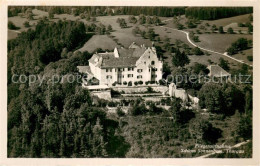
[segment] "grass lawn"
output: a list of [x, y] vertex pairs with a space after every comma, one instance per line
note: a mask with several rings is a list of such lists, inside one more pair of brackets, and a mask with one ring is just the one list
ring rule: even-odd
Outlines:
[[16, 31], [10, 30], [8, 28], [8, 40], [13, 39], [17, 37], [19, 33], [15, 32]]
[[197, 42], [196, 44], [201, 47], [205, 48], [222, 53], [226, 52], [226, 49], [231, 46], [231, 44], [240, 38], [246, 38], [252, 40], [253, 38], [253, 36], [252, 35], [238, 34], [200, 34], [199, 36], [199, 40], [202, 42]]
[[233, 32], [239, 33], [239, 29], [241, 32], [241, 33], [246, 34], [248, 33], [248, 27], [240, 27], [239, 28], [238, 23], [232, 23], [230, 24], [229, 24], [223, 27], [224, 32], [227, 32], [228, 28], [231, 28], [235, 31]]
[[245, 62], [251, 65], [254, 63], [252, 61], [248, 61], [247, 56], [252, 56], [253, 54], [253, 48], [252, 48], [245, 50], [237, 54], [231, 56], [237, 59], [243, 60]]
[[[35, 9], [33, 9], [32, 12], [34, 16], [33, 15], [34, 20], [28, 20], [27, 18], [18, 16], [10, 17], [8, 17], [8, 21], [12, 21], [13, 22], [15, 26], [19, 27], [21, 29], [15, 30], [20, 32], [28, 30], [30, 28], [34, 28], [38, 21], [40, 17], [44, 16], [48, 16], [48, 13], [46, 12]], [[13, 39], [17, 37], [18, 35], [18, 33], [17, 32], [8, 30], [8, 39]], [[30, 25], [30, 27], [28, 28], [23, 25], [25, 21], [28, 21]]]
[[117, 45], [113, 40], [106, 35], [94, 35], [91, 39], [86, 42], [83, 47], [78, 50], [82, 52], [86, 51], [91, 52], [92, 52], [97, 48], [102, 48], [104, 50], [106, 49], [113, 50]]
[[189, 56], [190, 62], [191, 63], [187, 66], [192, 66], [195, 62], [200, 63], [206, 65], [210, 65], [209, 60], [214, 64], [219, 64], [219, 59], [222, 58], [223, 58], [223, 59], [228, 61], [231, 68], [235, 68], [239, 67], [240, 63], [238, 63], [238, 62], [224, 56], [222, 56], [218, 54], [210, 53], [210, 55], [209, 56], [205, 55], [198, 56], [196, 55], [191, 55]]
[[251, 14], [244, 14], [246, 15], [241, 15], [233, 17], [225, 18], [216, 20], [208, 21], [203, 21], [203, 23], [206, 23], [207, 22], [211, 25], [215, 24], [218, 28], [218, 26], [223, 26], [223, 27], [228, 25], [232, 23], [245, 23], [251, 20], [249, 20], [249, 15]]

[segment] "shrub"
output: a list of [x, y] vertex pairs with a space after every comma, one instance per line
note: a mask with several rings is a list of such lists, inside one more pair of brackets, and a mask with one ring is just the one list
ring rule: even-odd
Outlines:
[[147, 87], [147, 92], [149, 93], [153, 92], [153, 91], [152, 87], [148, 86], [150, 87]]
[[164, 85], [165, 83], [166, 82], [162, 79], [160, 79], [159, 82], [160, 85]]
[[116, 105], [116, 103], [111, 101], [108, 103], [109, 108], [110, 107], [115, 107]]
[[136, 87], [138, 84], [138, 82], [136, 81], [134, 83]]
[[139, 115], [143, 115], [147, 113], [148, 111], [148, 110], [145, 106], [144, 104], [140, 104], [139, 106], [139, 104], [135, 104], [131, 110], [130, 111], [131, 115], [135, 116]]
[[204, 55], [203, 51], [201, 51], [201, 49], [197, 47], [196, 47], [194, 48], [193, 49], [193, 53], [196, 55]]
[[155, 84], [155, 81], [150, 81], [151, 84]]
[[28, 21], [26, 21], [22, 24], [26, 27], [30, 27], [30, 25]]
[[19, 27], [15, 26], [13, 22], [9, 21], [8, 22], [8, 29], [13, 30], [21, 29]]
[[253, 61], [253, 56], [247, 56], [248, 61]]
[[117, 82], [115, 81], [112, 85], [112, 86], [116, 86]]
[[142, 85], [143, 83], [143, 81], [138, 81], [138, 84]]
[[234, 34], [233, 28], [229, 27], [227, 31], [229, 34]]
[[129, 81], [128, 84], [128, 86], [132, 86], [132, 81]]
[[224, 33], [223, 26], [220, 26], [218, 30], [219, 32], [219, 33], [223, 34]]
[[125, 115], [125, 111], [124, 113], [120, 107], [117, 107], [117, 108], [116, 112], [119, 117], [121, 117]]
[[122, 83], [125, 85], [127, 85], [127, 82], [125, 81]]
[[145, 83], [147, 86], [150, 82], [151, 81], [146, 81]]

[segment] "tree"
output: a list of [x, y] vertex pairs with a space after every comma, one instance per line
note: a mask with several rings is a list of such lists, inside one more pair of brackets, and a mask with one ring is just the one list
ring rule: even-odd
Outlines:
[[126, 28], [127, 27], [127, 23], [126, 23], [125, 19], [121, 18], [118, 18], [117, 21], [118, 24], [119, 22], [119, 26], [122, 28]]
[[249, 19], [252, 23], [253, 19], [253, 15], [251, 13], [249, 16]]
[[147, 36], [146, 34], [147, 38], [148, 38], [152, 41], [153, 41], [155, 37], [155, 33], [153, 28], [149, 28], [148, 32], [147, 30]]
[[236, 49], [234, 47], [230, 47], [226, 50], [228, 54], [229, 55], [233, 55], [237, 53]]
[[139, 20], [138, 20], [140, 24], [145, 24], [146, 22], [146, 17], [142, 14], [140, 15], [139, 16]]
[[207, 108], [208, 110], [209, 111], [215, 113], [224, 113], [225, 111], [225, 100], [223, 94], [223, 89], [219, 84], [211, 83], [207, 83], [203, 85], [198, 94], [199, 102], [199, 106], [200, 104], [201, 108]]
[[248, 26], [248, 32], [250, 35], [253, 31], [253, 25], [250, 23]]
[[27, 28], [31, 26], [30, 25], [28, 21], [26, 21], [22, 24]]
[[161, 21], [159, 17], [155, 16], [153, 16], [152, 21], [155, 25], [160, 25], [161, 23]]
[[202, 143], [213, 144], [217, 143], [218, 139], [222, 137], [222, 130], [213, 126], [209, 121], [202, 117], [198, 117], [195, 119], [191, 120], [189, 127], [189, 131], [192, 137], [196, 139], [196, 143]]
[[49, 18], [49, 19], [53, 19], [54, 17], [54, 13], [51, 11], [50, 10], [48, 14]]
[[196, 55], [204, 55], [204, 54], [203, 50], [202, 52], [200, 48], [196, 47], [192, 49], [193, 53]]
[[28, 21], [29, 20], [33, 20], [34, 18], [33, 19], [33, 14], [32, 13], [28, 13], [27, 16]]
[[234, 34], [233, 28], [229, 27], [227, 30], [227, 33], [232, 34]]
[[252, 139], [252, 114], [246, 114], [242, 116], [239, 122], [239, 124], [237, 128], [238, 134], [241, 137], [245, 140], [250, 139]]
[[136, 20], [135, 16], [132, 15], [128, 17], [129, 22], [135, 24], [137, 23], [137, 18]]
[[188, 57], [184, 52], [180, 52], [180, 51], [178, 48], [176, 52], [173, 56], [172, 59], [172, 64], [177, 67], [180, 67], [178, 66], [182, 67], [186, 65], [187, 63], [188, 65], [190, 61]]
[[216, 25], [214, 23], [211, 28], [211, 31], [214, 33], [217, 29]]
[[13, 30], [21, 29], [19, 27], [15, 26], [13, 22], [12, 21], [8, 21], [8, 29]]
[[180, 23], [177, 23], [177, 29], [180, 30], [184, 29], [184, 25]]
[[228, 64], [228, 61], [227, 61], [222, 58], [220, 58], [219, 61], [219, 66], [223, 68], [224, 70], [229, 71], [230, 68]]
[[232, 44], [227, 50], [228, 54], [231, 55], [238, 53], [240, 51], [248, 49], [249, 45], [250, 45], [249, 42], [250, 44], [249, 40], [248, 40], [245, 38], [239, 38], [238, 40], [233, 43]]
[[201, 74], [205, 75], [209, 73], [209, 69], [208, 71], [207, 66], [196, 62], [195, 63], [192, 67], [193, 72], [196, 74]]
[[107, 153], [105, 147], [105, 143], [103, 135], [103, 127], [100, 123], [100, 119], [98, 118], [97, 117], [96, 125], [94, 126], [92, 131], [93, 131], [92, 148], [93, 156], [106, 157], [107, 155]]
[[113, 30], [111, 25], [109, 24], [107, 28], [108, 31], [111, 32]]
[[223, 26], [219, 26], [219, 30], [218, 28], [219, 33], [223, 34], [224, 33]]

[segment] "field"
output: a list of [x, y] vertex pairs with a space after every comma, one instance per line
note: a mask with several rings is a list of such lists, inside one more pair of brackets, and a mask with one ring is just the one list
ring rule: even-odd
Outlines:
[[210, 24], [211, 25], [215, 24], [217, 26], [223, 26], [223, 27], [228, 25], [232, 23], [245, 23], [249, 21], [249, 14], [244, 14], [246, 15], [242, 15], [233, 17], [220, 19], [211, 21], [203, 21], [203, 23], [207, 23], [206, 22]]
[[[166, 37], [170, 38], [170, 43], [174, 44], [178, 40], [179, 40], [193, 48], [187, 39], [186, 34], [166, 27], [177, 28], [173, 21], [166, 17], [160, 17], [161, 20], [167, 20], [165, 27], [150, 25], [140, 25], [139, 23], [135, 24], [129, 23], [128, 19], [129, 15], [109, 16], [103, 16], [97, 17], [97, 22], [92, 22], [82, 19], [78, 16], [74, 16], [69, 14], [61, 14], [59, 15], [55, 14], [54, 18], [50, 21], [56, 21], [65, 19], [74, 21], [77, 20], [84, 22], [85, 24], [89, 24], [94, 23], [98, 25], [100, 22], [106, 26], [111, 25], [113, 30], [110, 35], [94, 35], [89, 41], [85, 43], [83, 47], [78, 50], [82, 52], [85, 51], [92, 52], [98, 48], [106, 49], [111, 50], [119, 44], [127, 48], [133, 41], [139, 45], [144, 44], [147, 46], [152, 46], [152, 42], [148, 39], [143, 38], [139, 35], [133, 35], [132, 30], [137, 26], [142, 30], [146, 30], [149, 28], [153, 28], [157, 36], [159, 36], [162, 42], [155, 41], [154, 43], [159, 46], [163, 47], [164, 42], [163, 41]], [[248, 39], [252, 39], [252, 35], [242, 34], [218, 34], [214, 33], [212, 34], [198, 34], [199, 36], [200, 42], [196, 43], [198, 46], [222, 53], [230, 46], [232, 42], [236, 41], [239, 37], [244, 37]], [[194, 62], [198, 62], [209, 66], [209, 60], [216, 64], [219, 62], [219, 58], [223, 57], [226, 61], [227, 59], [232, 66], [238, 66], [238, 63], [231, 59], [225, 57], [218, 54], [211, 53], [209, 56], [205, 55], [200, 56], [192, 55], [189, 56], [191, 62], [190, 64], [191, 66]], [[201, 24], [209, 23], [210, 25], [214, 24], [218, 26], [233, 26], [238, 25], [235, 23], [244, 23], [248, 21], [248, 14], [239, 16], [211, 21], [201, 21]], [[24, 27], [23, 23], [28, 20], [26, 18], [22, 18], [18, 16], [7, 18], [11, 21], [17, 26], [21, 28], [16, 31], [8, 30], [8, 39], [12, 39], [18, 36], [18, 32], [25, 31], [29, 28]], [[39, 18], [45, 16], [49, 17], [47, 12], [34, 9], [33, 8], [34, 20], [28, 21], [33, 29]], [[233, 56], [236, 58], [245, 61], [246, 63], [253, 64], [247, 60], [247, 56], [252, 54], [252, 49], [249, 49]], [[128, 28], [121, 28], [117, 22], [116, 22], [118, 18], [124, 18], [127, 23]], [[168, 51], [163, 55], [167, 58], [165, 60], [171, 67], [171, 55]], [[181, 16], [180, 22], [184, 24], [188, 20], [183, 16]], [[185, 31], [194, 31], [199, 28], [193, 29], [185, 29]]]
[[113, 40], [106, 35], [95, 35], [87, 42], [86, 42], [82, 48], [81, 48], [77, 50], [83, 52], [85, 51], [92, 52], [97, 48], [102, 48], [104, 50], [108, 49], [109, 50], [113, 50], [117, 45]]
[[200, 42], [197, 42], [196, 44], [201, 47], [205, 48], [222, 53], [226, 52], [226, 49], [231, 46], [231, 44], [240, 38], [244, 38], [252, 40], [252, 35], [234, 34], [202, 34], [200, 35], [199, 36]]

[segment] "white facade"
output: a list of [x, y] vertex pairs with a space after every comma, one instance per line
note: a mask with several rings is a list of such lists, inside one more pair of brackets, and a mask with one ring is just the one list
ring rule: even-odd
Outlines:
[[[131, 55], [122, 57], [119, 52], [117, 48], [115, 48], [114, 52], [110, 53], [105, 53], [97, 55], [94, 54], [89, 63], [90, 68], [95, 78], [99, 80], [100, 85], [107, 85], [111, 86], [115, 82], [123, 84], [126, 82], [127, 84], [131, 81], [133, 86], [135, 82], [142, 81], [144, 85], [148, 81], [158, 81], [162, 78], [163, 62], [158, 59], [155, 48], [153, 47], [146, 48], [139, 48], [144, 50], [141, 55]], [[108, 58], [112, 57], [113, 61], [117, 61], [118, 60], [119, 64], [115, 65], [112, 62], [111, 66], [103, 66], [103, 63], [106, 63], [106, 58], [102, 56], [106, 54]], [[123, 57], [125, 59], [118, 59]], [[124, 62], [121, 65], [120, 62]], [[129, 63], [127, 62], [129, 58]], [[125, 50], [126, 52], [129, 50]]]

